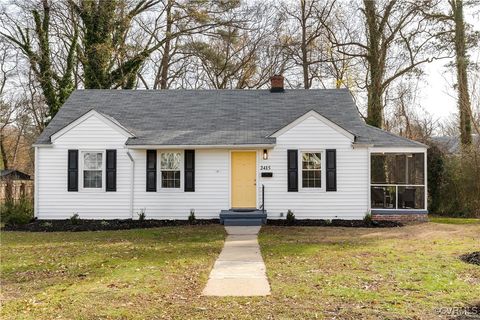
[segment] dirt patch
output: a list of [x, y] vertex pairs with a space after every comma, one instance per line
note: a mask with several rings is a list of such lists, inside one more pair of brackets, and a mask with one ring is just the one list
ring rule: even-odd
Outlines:
[[5, 231], [18, 231], [41, 232], [55, 232], [70, 231], [74, 232], [81, 231], [95, 231], [118, 230], [136, 229], [143, 228], [152, 228], [172, 226], [197, 225], [202, 225], [219, 224], [219, 219], [199, 219], [193, 222], [189, 222], [188, 220], [134, 220], [130, 219], [98, 220], [81, 219], [77, 221], [73, 222], [69, 219], [64, 220], [36, 220], [30, 223], [23, 225], [6, 225], [0, 230]]
[[331, 220], [297, 219], [293, 221], [268, 219], [267, 221], [267, 225], [282, 226], [314, 226], [337, 227], [345, 227], [368, 228], [388, 228], [401, 227], [405, 225], [401, 223], [394, 221], [381, 221], [349, 220], [335, 219]]
[[480, 265], [480, 251], [476, 251], [478, 252], [474, 252], [462, 255], [460, 258], [463, 261], [472, 264]]

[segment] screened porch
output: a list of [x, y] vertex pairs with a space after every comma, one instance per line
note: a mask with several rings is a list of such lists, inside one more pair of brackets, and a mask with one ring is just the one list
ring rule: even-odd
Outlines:
[[413, 153], [391, 152], [372, 152], [370, 156], [370, 203], [372, 211], [398, 210], [409, 211], [426, 210], [426, 157], [424, 152]]

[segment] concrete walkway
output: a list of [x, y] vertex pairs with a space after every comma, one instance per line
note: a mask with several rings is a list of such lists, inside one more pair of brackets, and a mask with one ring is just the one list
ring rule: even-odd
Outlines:
[[266, 268], [262, 257], [260, 253], [260, 249], [257, 238], [260, 226], [247, 227], [239, 226], [225, 227], [228, 234], [223, 248], [210, 274], [209, 279], [202, 295], [209, 296], [264, 296], [270, 294], [270, 287], [265, 272]]

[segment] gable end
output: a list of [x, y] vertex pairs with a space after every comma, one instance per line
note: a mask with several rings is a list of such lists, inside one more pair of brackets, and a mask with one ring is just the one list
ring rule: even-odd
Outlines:
[[59, 138], [71, 130], [84, 122], [92, 117], [95, 117], [110, 127], [126, 137], [134, 137], [133, 133], [132, 133], [113, 118], [102, 114], [92, 109], [69, 124], [61, 129], [50, 136], [51, 143], [53, 143]]
[[311, 117], [315, 118], [336, 131], [343, 135], [349, 139], [353, 142], [355, 141], [355, 135], [342, 127], [313, 110], [310, 111], [301, 116], [282, 128], [276, 131], [267, 137], [272, 137], [276, 138], [293, 128], [305, 120]]

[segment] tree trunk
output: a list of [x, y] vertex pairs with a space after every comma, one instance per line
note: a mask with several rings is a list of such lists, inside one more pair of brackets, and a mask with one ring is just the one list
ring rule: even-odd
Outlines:
[[368, 36], [368, 53], [369, 75], [369, 82], [367, 86], [368, 95], [367, 106], [367, 117], [366, 122], [370, 125], [381, 128], [383, 123], [383, 105], [382, 101], [383, 87], [382, 85], [384, 73], [384, 67], [380, 42], [381, 36], [377, 24], [377, 17], [375, 3], [374, 1], [366, 0], [364, 2]]
[[468, 75], [467, 73], [468, 59], [466, 55], [466, 50], [465, 27], [463, 15], [463, 4], [462, 0], [451, 0], [451, 4], [453, 12], [455, 24], [455, 41], [456, 63], [457, 74], [458, 100], [460, 124], [460, 139], [463, 146], [471, 145], [472, 141], [472, 130], [470, 110], [471, 110], [470, 99], [468, 89]]
[[305, 89], [309, 89], [310, 87], [309, 75], [308, 66], [309, 68], [307, 46], [306, 42], [307, 42], [306, 38], [307, 28], [306, 5], [306, 0], [301, 0], [301, 26], [302, 32], [301, 43], [302, 65], [304, 88]]
[[58, 101], [53, 81], [53, 75], [50, 54], [49, 34], [50, 18], [50, 8], [48, 2], [45, 0], [43, 2], [43, 18], [38, 11], [34, 10], [32, 12], [35, 23], [35, 31], [38, 38], [39, 46], [39, 58], [33, 57], [29, 59], [34, 69], [38, 63], [38, 73], [37, 77], [44, 94], [45, 100], [49, 108], [49, 115], [53, 117], [60, 107]]
[[168, 79], [168, 75], [170, 58], [171, 31], [173, 22], [171, 12], [172, 4], [172, 0], [168, 0], [166, 11], [166, 36], [165, 41], [164, 50], [161, 62], [161, 68], [160, 89], [167, 89], [168, 83], [167, 84]]
[[2, 133], [0, 136], [0, 149], [3, 168], [4, 170], [9, 169], [9, 165], [7, 155], [5, 148], [4, 141], [5, 141], [4, 136]]

